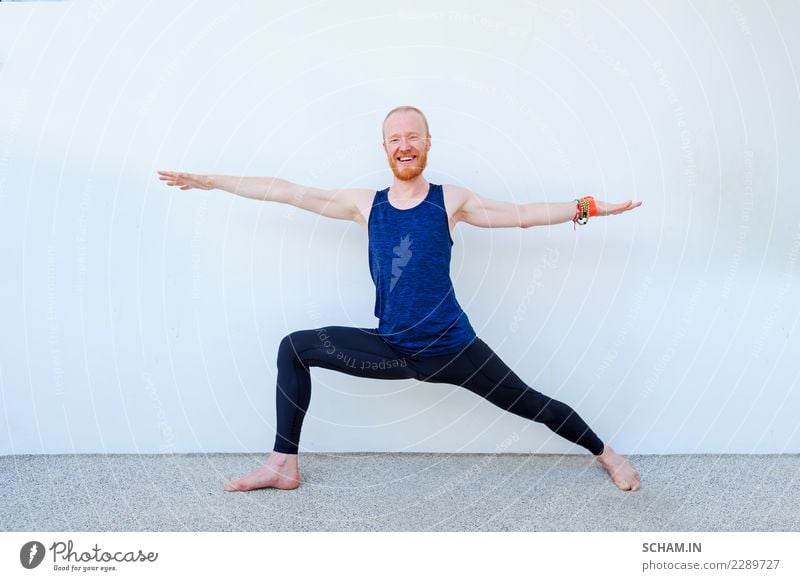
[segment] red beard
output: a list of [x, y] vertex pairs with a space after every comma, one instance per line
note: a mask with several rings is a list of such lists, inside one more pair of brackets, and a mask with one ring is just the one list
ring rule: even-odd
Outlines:
[[427, 152], [414, 150], [409, 154], [417, 158], [409, 163], [400, 163], [396, 157], [404, 157], [400, 155], [394, 155], [389, 157], [389, 164], [396, 178], [402, 181], [407, 181], [412, 180], [421, 174], [424, 170], [427, 164]]

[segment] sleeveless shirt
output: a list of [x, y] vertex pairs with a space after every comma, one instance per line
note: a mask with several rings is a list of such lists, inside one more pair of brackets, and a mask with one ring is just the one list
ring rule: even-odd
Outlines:
[[466, 314], [458, 303], [450, 277], [451, 248], [453, 243], [450, 233], [442, 186], [430, 184], [426, 198], [416, 206], [405, 210], [396, 209], [388, 200], [389, 188], [375, 192], [368, 223], [370, 273], [376, 287], [375, 316], [379, 319], [378, 334], [393, 349], [407, 356], [430, 356], [454, 353], [466, 347], [476, 336]]

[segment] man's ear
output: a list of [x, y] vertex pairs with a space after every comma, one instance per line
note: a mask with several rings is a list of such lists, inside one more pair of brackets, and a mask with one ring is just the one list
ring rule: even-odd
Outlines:
[[431, 147], [431, 135], [429, 134], [426, 138], [426, 147], [427, 147], [426, 151], [429, 151]]

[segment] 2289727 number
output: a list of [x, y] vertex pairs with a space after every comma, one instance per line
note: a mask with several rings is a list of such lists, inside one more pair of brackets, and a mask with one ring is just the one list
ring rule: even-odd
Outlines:
[[780, 560], [771, 560], [760, 559], [749, 560], [739, 559], [730, 561], [729, 565], [729, 569], [735, 570], [736, 569], [744, 570], [761, 569], [777, 569], [779, 564]]

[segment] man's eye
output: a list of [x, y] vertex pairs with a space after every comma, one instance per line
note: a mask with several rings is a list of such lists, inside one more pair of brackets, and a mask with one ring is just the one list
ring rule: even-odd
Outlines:
[[390, 144], [397, 144], [399, 141], [399, 139], [395, 138], [394, 138], [390, 140]]

